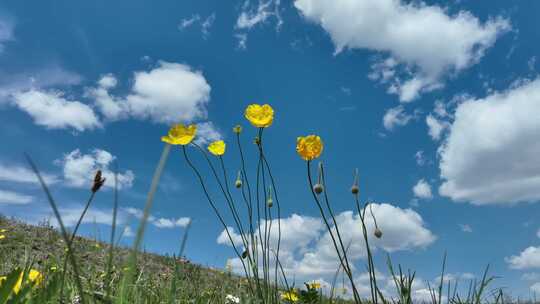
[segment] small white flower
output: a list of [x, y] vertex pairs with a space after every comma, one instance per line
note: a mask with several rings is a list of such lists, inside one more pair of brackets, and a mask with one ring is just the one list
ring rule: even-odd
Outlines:
[[226, 297], [226, 303], [229, 304], [239, 304], [240, 302], [240, 298], [237, 297], [229, 294]]

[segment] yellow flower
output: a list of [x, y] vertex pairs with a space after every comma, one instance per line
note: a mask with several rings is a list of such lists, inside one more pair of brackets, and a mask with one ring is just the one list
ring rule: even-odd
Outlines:
[[282, 300], [286, 300], [290, 302], [296, 302], [300, 299], [299, 298], [295, 291], [288, 291], [281, 294], [281, 298]]
[[[43, 275], [38, 271], [34, 269], [31, 269], [29, 273], [28, 272], [27, 280], [32, 283], [33, 283], [34, 286], [37, 285], [41, 284], [43, 281]], [[16, 294], [20, 291], [22, 286], [23, 272], [21, 272], [17, 281], [13, 288], [13, 292]], [[2, 283], [6, 279], [5, 275], [4, 277], [0, 277], [0, 283]]]
[[269, 127], [273, 121], [274, 111], [270, 105], [266, 104], [262, 105], [256, 104], [251, 104], [246, 108], [245, 113], [246, 118], [253, 126], [261, 128]]
[[0, 233], [3, 233], [7, 232], [7, 229], [0, 229]]
[[321, 288], [321, 284], [318, 282], [312, 282], [308, 284], [309, 288], [312, 289], [319, 289]]
[[52, 272], [56, 272], [57, 270], [57, 266], [51, 266], [50, 269]]
[[187, 126], [183, 124], [179, 124], [172, 126], [167, 135], [162, 137], [161, 140], [172, 145], [187, 145], [192, 141], [196, 134], [197, 126], [194, 124]]
[[226, 145], [224, 141], [223, 140], [219, 140], [211, 143], [210, 144], [207, 149], [208, 149], [209, 152], [216, 156], [220, 156], [224, 154], [226, 149]]
[[0, 235], [0, 240], [4, 239], [7, 237], [4, 235]]
[[315, 135], [311, 135], [304, 137], [298, 137], [297, 142], [296, 151], [303, 159], [307, 161], [312, 160], [319, 157], [323, 150], [323, 143], [320, 137]]

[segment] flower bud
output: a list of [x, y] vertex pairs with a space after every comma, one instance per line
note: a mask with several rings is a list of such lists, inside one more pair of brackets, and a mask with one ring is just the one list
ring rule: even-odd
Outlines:
[[242, 186], [242, 176], [241, 171], [238, 171], [237, 179], [236, 179], [235, 183], [235, 187], [237, 188], [241, 188]]
[[242, 129], [243, 128], [239, 125], [237, 125], [233, 128], [233, 132], [237, 134], [241, 133]]
[[91, 191], [95, 193], [96, 192], [102, 187], [106, 179], [104, 178], [102, 178], [102, 174], [101, 170], [98, 170], [95, 175], [93, 185], [91, 189]]
[[381, 238], [383, 234], [382, 231], [378, 228], [376, 228], [374, 232], [375, 237], [379, 238], [379, 239]]
[[248, 254], [248, 251], [246, 250], [244, 250], [241, 256], [243, 260], [244, 259], [247, 258]]
[[272, 198], [268, 198], [267, 200], [267, 204], [270, 209], [273, 205], [273, 201]]
[[359, 193], [359, 187], [357, 185], [353, 185], [351, 188], [351, 193], [355, 195]]
[[317, 194], [319, 194], [323, 192], [324, 188], [322, 184], [318, 183], [313, 186], [313, 191]]

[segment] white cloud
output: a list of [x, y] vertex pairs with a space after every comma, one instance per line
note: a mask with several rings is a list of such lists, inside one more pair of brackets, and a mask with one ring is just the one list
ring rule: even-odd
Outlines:
[[[92, 150], [90, 154], [82, 154], [80, 150], [78, 149], [64, 155], [62, 159], [56, 161], [56, 163], [62, 166], [64, 181], [69, 185], [75, 187], [91, 187], [95, 174], [98, 170], [102, 170], [102, 175], [106, 180], [104, 186], [107, 187], [114, 187], [114, 174], [109, 167], [115, 158], [112, 154], [104, 150], [98, 149]], [[131, 170], [129, 170], [122, 172], [118, 172], [118, 185], [119, 189], [130, 188], [134, 180], [135, 176]]]
[[520, 254], [505, 258], [505, 260], [509, 265], [510, 268], [515, 269], [523, 269], [540, 268], [540, 247], [536, 247], [530, 246], [521, 252]]
[[190, 27], [200, 20], [200, 15], [196, 14], [195, 13], [192, 17], [188, 18], [182, 19], [179, 25], [178, 26], [179, 30], [184, 30]]
[[414, 196], [420, 199], [429, 199], [433, 198], [431, 187], [429, 183], [425, 180], [421, 178], [413, 188], [412, 191], [413, 189]]
[[236, 28], [241, 29], [250, 29], [258, 24], [265, 23], [270, 17], [275, 17], [277, 21], [277, 27], [281, 26], [282, 22], [279, 10], [280, 0], [267, 0], [269, 1], [259, 0], [258, 5], [251, 5], [250, 0], [245, 1], [241, 12], [237, 20], [236, 24]]
[[237, 38], [238, 42], [237, 48], [240, 50], [246, 50], [247, 48], [247, 34], [243, 33], [238, 33], [234, 35]]
[[465, 232], [469, 233], [473, 231], [471, 226], [467, 224], [459, 224], [460, 228], [463, 232]]
[[388, 109], [385, 114], [383, 118], [383, 125], [386, 130], [390, 131], [394, 130], [397, 126], [404, 126], [409, 123], [410, 120], [414, 118], [413, 116], [405, 112], [402, 105], [396, 107]]
[[[107, 75], [99, 81], [98, 87], [88, 89], [88, 95], [94, 98], [96, 105], [105, 116], [110, 119], [118, 119], [130, 116], [141, 119], [149, 119], [155, 122], [168, 124], [182, 122], [190, 122], [208, 117], [206, 107], [210, 99], [211, 88], [200, 71], [196, 71], [187, 65], [160, 61], [157, 67], [149, 71], [139, 71], [134, 73], [133, 85], [129, 94], [125, 97], [117, 97], [111, 96], [109, 91], [117, 81], [104, 81], [104, 78], [113, 79], [113, 75]], [[110, 85], [104, 87], [104, 83]]]
[[223, 137], [222, 135], [212, 122], [205, 122], [197, 124], [197, 136], [194, 142], [200, 145], [204, 145], [210, 142], [217, 140], [221, 140]]
[[[345, 49], [367, 49], [388, 54], [388, 58], [395, 62], [392, 66], [383, 65], [383, 69], [374, 73], [376, 75], [383, 71], [387, 75], [386, 79], [376, 76], [371, 76], [386, 82], [392, 77], [393, 92], [400, 95], [400, 99], [405, 102], [410, 101], [423, 92], [439, 88], [443, 85], [442, 80], [447, 74], [458, 72], [478, 62], [485, 52], [495, 41], [500, 34], [510, 29], [509, 22], [499, 17], [491, 19], [483, 23], [469, 12], [463, 11], [451, 16], [445, 9], [435, 5], [428, 5], [422, 2], [406, 2], [399, 0], [337, 0], [333, 1], [315, 0], [297, 0], [293, 4], [308, 20], [318, 24], [330, 35], [338, 53]], [[404, 76], [396, 76], [398, 65], [405, 66], [404, 72], [409, 78], [404, 80]]]
[[428, 127], [428, 132], [431, 138], [435, 141], [436, 141], [440, 140], [442, 135], [444, 131], [450, 127], [450, 125], [448, 122], [440, 120], [435, 117], [431, 114], [429, 114], [426, 118], [426, 123]]
[[19, 193], [0, 189], [0, 204], [6, 204], [23, 205], [31, 203], [34, 199], [34, 197], [32, 196], [26, 195]]
[[[8, 165], [0, 163], [0, 180], [11, 182], [21, 183], [38, 184], [39, 182], [34, 172], [27, 168], [22, 166], [16, 165]], [[43, 172], [39, 172], [46, 183], [48, 185], [56, 184], [59, 180], [57, 176]]]
[[540, 228], [537, 232], [537, 234], [536, 234], [539, 239], [540, 237]]
[[176, 219], [160, 218], [156, 219], [151, 223], [158, 228], [170, 228], [181, 227], [185, 227], [189, 224], [190, 218], [185, 217], [183, 218]]
[[536, 281], [540, 280], [540, 273], [531, 272], [529, 273], [524, 273], [521, 277], [522, 280], [531, 281]]
[[[330, 237], [321, 219], [294, 214], [281, 220], [282, 241], [280, 252], [280, 259], [286, 273], [303, 278], [312, 278], [318, 276], [330, 276], [334, 274], [339, 263]], [[365, 220], [369, 234], [370, 243], [374, 251], [381, 249], [391, 252], [425, 247], [432, 243], [436, 238], [426, 227], [421, 217], [414, 211], [410, 209], [403, 209], [386, 204], [373, 204], [372, 209], [378, 224], [383, 233], [383, 237], [379, 240], [373, 236], [374, 224], [370, 216]], [[350, 259], [357, 262], [366, 256], [360, 220], [357, 214], [347, 211], [337, 215], [336, 219], [339, 224], [340, 232], [345, 244], [351, 244], [348, 252]], [[273, 220], [272, 225], [272, 232], [270, 236], [271, 247], [275, 248], [277, 241], [277, 220]], [[223, 232], [218, 238], [218, 243], [229, 244], [229, 240]], [[233, 239], [237, 244], [241, 244], [241, 236], [233, 232]], [[237, 268], [240, 264], [240, 260], [232, 259], [232, 264]]]
[[80, 131], [95, 129], [100, 127], [101, 125], [93, 110], [87, 105], [78, 101], [72, 101], [65, 99], [62, 92], [58, 91], [42, 91], [33, 89], [23, 92], [18, 92], [13, 94], [13, 102], [18, 108], [31, 116], [36, 124], [51, 129], [64, 129], [71, 128]]
[[425, 165], [427, 161], [425, 157], [424, 152], [423, 150], [420, 150], [415, 153], [415, 159], [418, 166], [423, 166]]
[[438, 192], [456, 201], [469, 201], [476, 205], [497, 203], [502, 204], [522, 202], [532, 202], [540, 200], [540, 165], [537, 161], [537, 157], [540, 153], [540, 116], [540, 79], [528, 82], [520, 82], [505, 92], [496, 92], [482, 99], [468, 99], [458, 105], [448, 136], [439, 150], [441, 178], [443, 182]]
[[207, 17], [207, 18], [203, 20], [199, 14], [195, 14], [191, 16], [193, 17], [182, 19], [177, 28], [181, 31], [187, 30], [186, 29], [196, 25], [197, 24], [201, 25], [200, 26], [201, 31], [203, 39], [207, 39], [208, 38], [210, 34], [210, 30], [214, 23], [216, 18], [216, 14], [212, 12], [212, 14]]
[[9, 41], [14, 39], [14, 35], [13, 35], [15, 24], [12, 19], [8, 18], [4, 16], [0, 16], [0, 53], [2, 53], [4, 49], [5, 45], [4, 47], [5, 42]]

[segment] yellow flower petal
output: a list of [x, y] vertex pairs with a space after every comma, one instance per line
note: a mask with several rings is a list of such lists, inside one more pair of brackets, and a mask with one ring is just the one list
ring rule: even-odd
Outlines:
[[0, 240], [4, 239], [7, 237], [4, 235], [0, 235]]
[[209, 152], [216, 156], [220, 156], [224, 154], [226, 150], [226, 145], [224, 141], [223, 140], [219, 140], [211, 143], [207, 148]]
[[262, 105], [256, 104], [251, 104], [246, 108], [245, 113], [245, 117], [253, 126], [261, 128], [269, 127], [272, 124], [274, 116], [274, 111], [270, 105], [266, 104]]
[[323, 143], [320, 137], [315, 135], [310, 135], [305, 137], [298, 137], [297, 142], [296, 151], [303, 159], [307, 161], [312, 160], [318, 158], [321, 154], [323, 150]]
[[286, 300], [290, 302], [297, 302], [299, 299], [298, 295], [293, 291], [289, 291], [281, 294], [281, 298], [282, 300]]
[[166, 136], [163, 136], [161, 139], [162, 141], [172, 145], [186, 145], [190, 143], [194, 138], [198, 127], [194, 124], [187, 126], [183, 124], [178, 124], [171, 127], [171, 128]]

